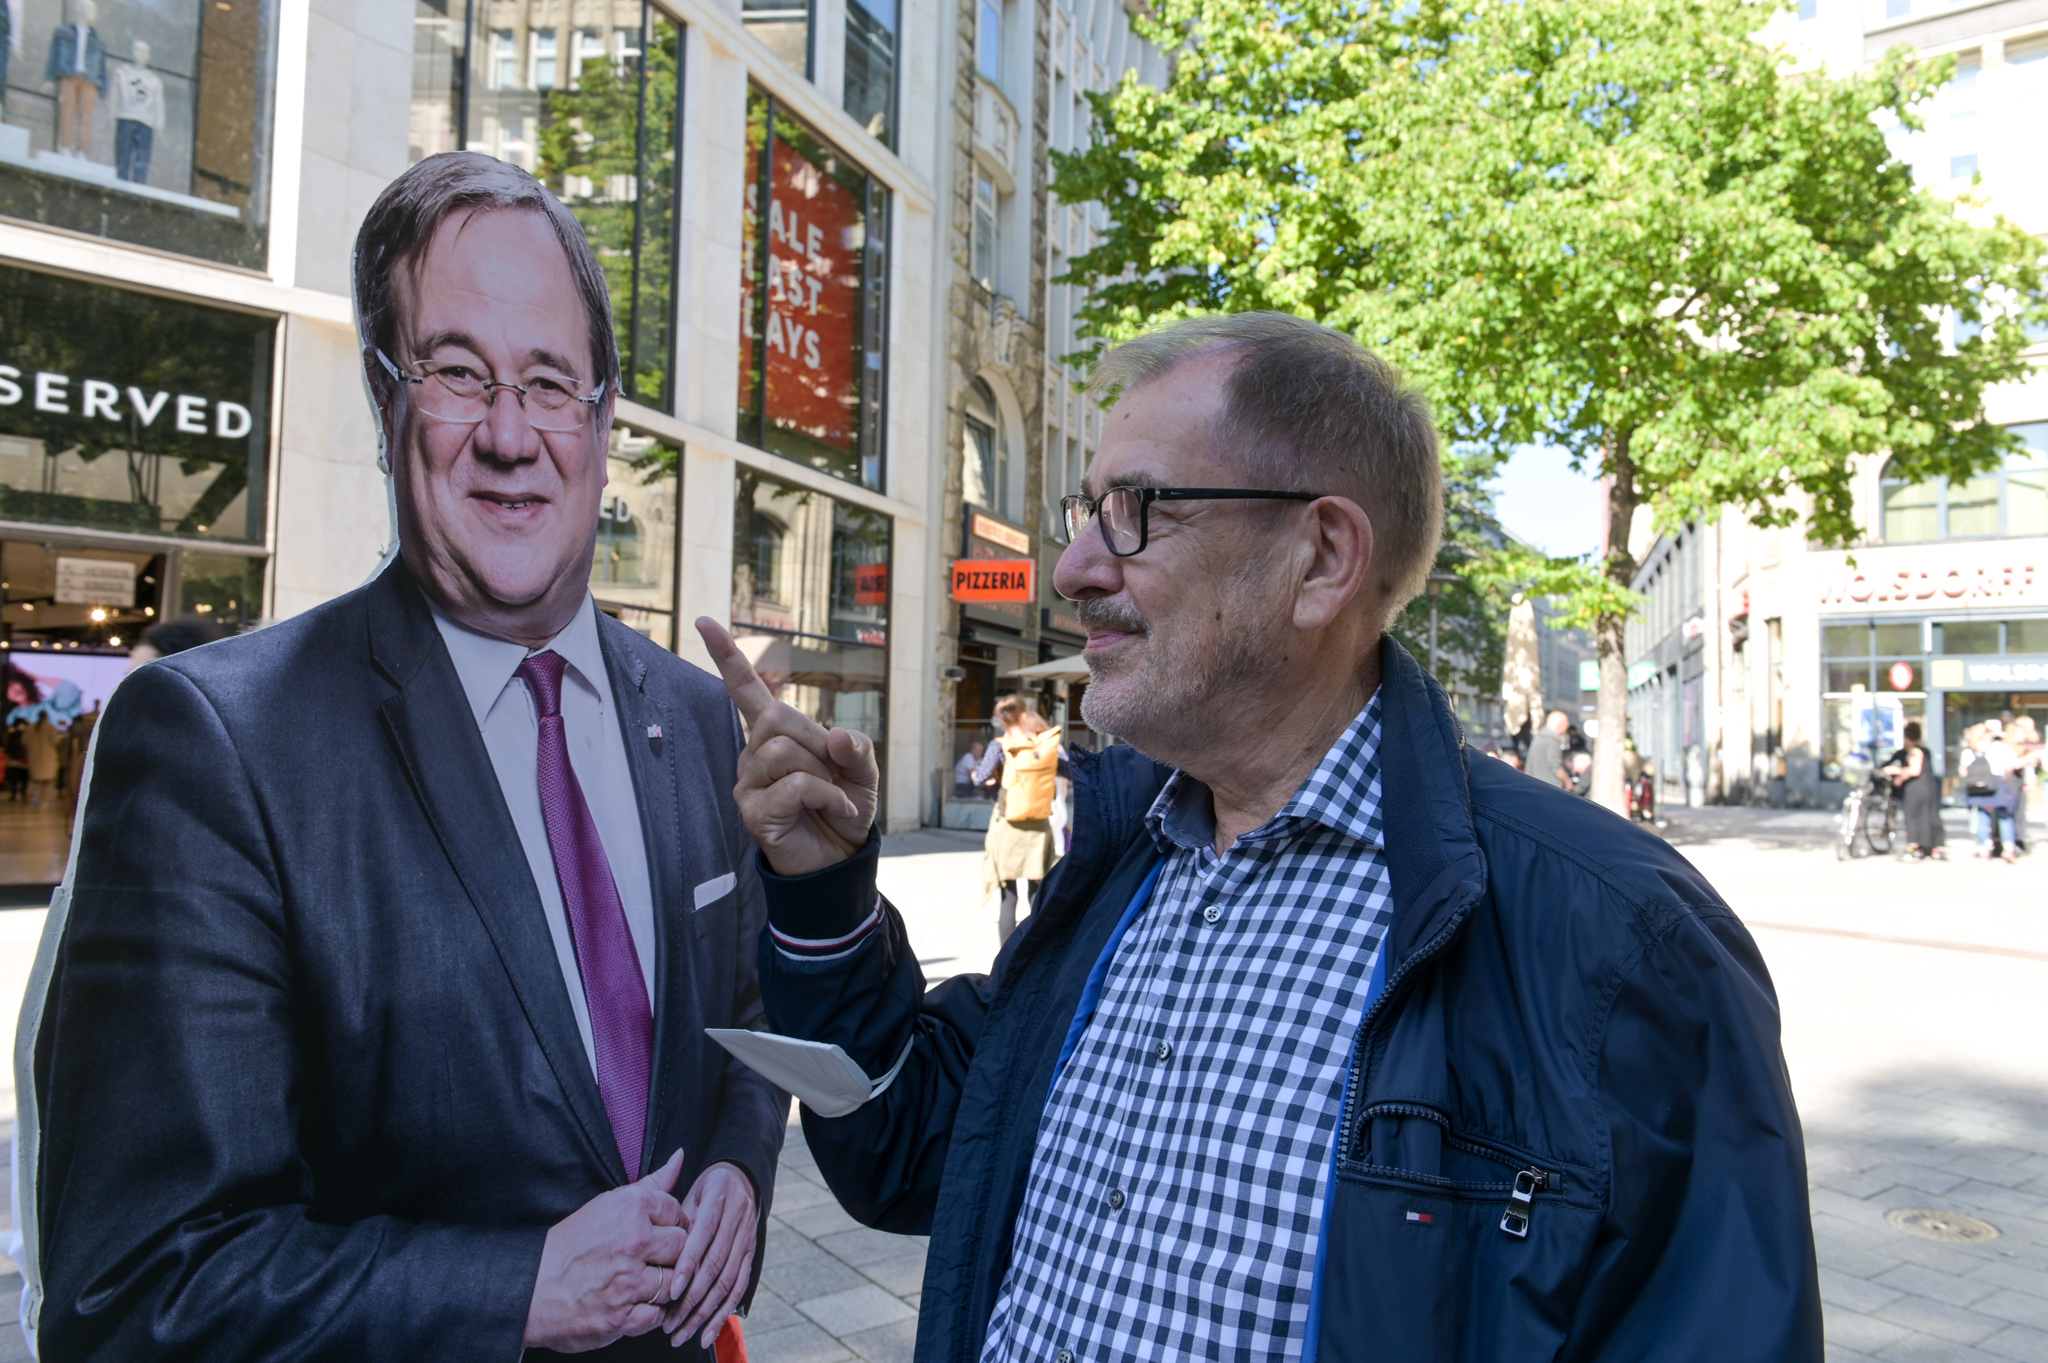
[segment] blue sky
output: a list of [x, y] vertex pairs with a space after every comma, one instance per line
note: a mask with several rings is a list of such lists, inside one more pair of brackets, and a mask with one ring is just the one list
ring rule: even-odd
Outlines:
[[1553, 556], [1580, 555], [1598, 550], [1598, 481], [1589, 473], [1572, 471], [1565, 451], [1543, 446], [1521, 446], [1493, 482], [1496, 516], [1515, 535]]

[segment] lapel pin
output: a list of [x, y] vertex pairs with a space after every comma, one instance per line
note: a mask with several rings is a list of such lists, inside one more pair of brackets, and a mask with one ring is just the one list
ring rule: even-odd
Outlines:
[[657, 740], [663, 737], [661, 726], [657, 725], [648, 725], [646, 729], [646, 735], [651, 740]]

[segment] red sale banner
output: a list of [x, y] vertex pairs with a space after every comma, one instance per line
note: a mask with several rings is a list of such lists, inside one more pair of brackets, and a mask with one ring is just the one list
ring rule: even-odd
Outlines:
[[[770, 171], [766, 332], [766, 416], [772, 425], [850, 452], [855, 444], [858, 394], [856, 331], [863, 236], [861, 205], [854, 194], [777, 136], [774, 141]], [[749, 187], [745, 247], [755, 251], [759, 226], [755, 191]], [[743, 300], [743, 334], [752, 334], [751, 298]], [[751, 402], [751, 376], [742, 366], [742, 403]]]

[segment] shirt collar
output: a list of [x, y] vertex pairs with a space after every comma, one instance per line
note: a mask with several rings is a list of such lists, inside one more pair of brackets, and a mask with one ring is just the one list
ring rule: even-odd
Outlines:
[[[433, 616], [455, 666], [459, 681], [481, 728], [530, 651], [523, 645], [479, 633], [459, 624], [430, 602]], [[589, 595], [568, 624], [546, 647], [565, 657], [568, 675], [576, 677], [608, 707], [612, 698], [598, 631], [595, 602]]]
[[[1275, 816], [1238, 841], [1259, 842], [1286, 836], [1311, 823], [1329, 829], [1370, 847], [1382, 848], [1384, 823], [1380, 808], [1381, 785], [1379, 755], [1382, 706], [1377, 690], [1303, 784]], [[1206, 785], [1177, 769], [1145, 815], [1147, 829], [1162, 851], [1214, 847], [1213, 799]]]

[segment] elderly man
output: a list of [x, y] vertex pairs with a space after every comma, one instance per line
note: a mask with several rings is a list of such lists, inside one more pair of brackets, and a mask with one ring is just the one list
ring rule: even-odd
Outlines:
[[1570, 718], [1562, 711], [1552, 711], [1531, 739], [1528, 751], [1527, 770], [1532, 776], [1565, 789], [1571, 788], [1573, 783], [1566, 753], [1566, 743], [1570, 728]]
[[754, 947], [763, 914], [752, 849], [730, 795], [740, 735], [719, 683], [598, 612], [587, 589], [619, 369], [603, 276], [573, 217], [523, 171], [471, 153], [426, 158], [385, 190], [362, 227], [355, 267], [363, 353], [396, 488], [401, 556], [368, 586], [283, 624], [148, 664], [123, 681], [102, 723], [68, 910], [52, 912], [33, 1076], [42, 1114], [40, 1176], [30, 1172], [41, 1297], [28, 1306], [46, 1359], [509, 1360], [596, 1349], [605, 1357], [696, 1357], [746, 1293], [785, 1122], [786, 1098], [710, 1045], [705, 1026], [750, 1026], [761, 1016]]
[[953, 978], [928, 993], [899, 917], [874, 892], [876, 845], [865, 818], [874, 770], [848, 734], [818, 731], [768, 699], [712, 628], [729, 686], [754, 718], [738, 796], [768, 865], [764, 993], [775, 1030], [838, 1044], [887, 1087], [846, 1116], [804, 1115], [811, 1150], [843, 1205], [872, 1227], [931, 1235], [917, 1358], [1058, 1363], [1161, 1359], [1810, 1361], [1822, 1352], [1800, 1133], [1779, 1050], [1777, 1009], [1754, 943], [1704, 880], [1664, 844], [1582, 800], [1469, 753], [1443, 696], [1384, 631], [1427, 572], [1438, 537], [1440, 473], [1429, 412], [1389, 369], [1344, 336], [1286, 316], [1184, 321], [1111, 352], [1097, 377], [1120, 391], [1083, 493], [1066, 501], [1070, 541], [1056, 579], [1089, 628], [1087, 721], [1130, 742], [1075, 762], [1075, 844], [989, 977]]

